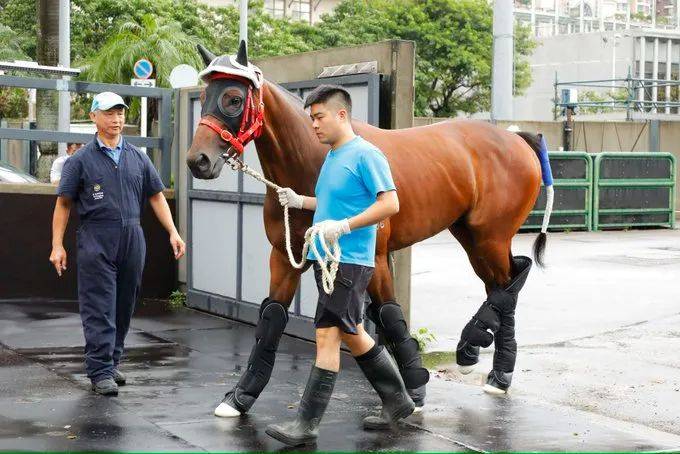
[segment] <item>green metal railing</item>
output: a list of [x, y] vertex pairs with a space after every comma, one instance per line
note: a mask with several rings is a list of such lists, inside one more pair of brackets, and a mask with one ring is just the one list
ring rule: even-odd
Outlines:
[[673, 228], [675, 224], [675, 196], [676, 160], [672, 154], [659, 152], [604, 152], [595, 155], [593, 181], [593, 230], [608, 228], [654, 227], [666, 227]]
[[[584, 152], [573, 152], [551, 151], [549, 155], [553, 174], [555, 195], [549, 230], [591, 230], [592, 224], [592, 205], [591, 201], [593, 180], [593, 164], [591, 156]], [[543, 184], [541, 190], [534, 207], [520, 230], [526, 231], [540, 229], [545, 211], [546, 195]]]

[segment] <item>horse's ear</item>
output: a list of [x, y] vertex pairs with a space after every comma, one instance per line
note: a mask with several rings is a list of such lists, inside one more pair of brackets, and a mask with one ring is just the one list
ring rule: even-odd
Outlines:
[[248, 67], [247, 46], [245, 40], [241, 40], [237, 56], [236, 61], [243, 66]]
[[208, 66], [216, 57], [216, 55], [211, 52], [201, 44], [197, 44], [197, 48], [203, 60], [205, 65]]

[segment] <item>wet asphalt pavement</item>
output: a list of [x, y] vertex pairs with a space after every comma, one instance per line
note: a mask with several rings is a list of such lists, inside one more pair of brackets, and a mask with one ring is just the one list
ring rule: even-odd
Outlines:
[[[288, 336], [282, 339], [272, 380], [247, 417], [221, 420], [211, 414], [223, 395], [236, 381], [247, 360], [254, 337], [254, 327], [186, 309], [171, 313], [155, 302], [139, 306], [127, 344], [127, 353], [121, 368], [129, 382], [114, 399], [91, 394], [82, 361], [83, 335], [76, 302], [22, 301], [0, 301], [0, 450], [247, 451], [274, 451], [286, 448], [263, 433], [267, 424], [293, 417], [311, 365], [314, 345]], [[363, 432], [360, 419], [378, 408], [379, 400], [350, 357], [345, 355], [333, 398], [320, 427], [319, 443], [311, 450], [358, 451], [402, 450], [413, 451], [491, 451], [506, 450], [633, 451], [666, 450], [680, 447], [680, 436], [525, 396], [492, 397], [484, 394], [480, 387], [459, 383], [441, 374], [434, 374], [428, 389], [428, 403], [423, 413], [411, 416], [393, 432]]]

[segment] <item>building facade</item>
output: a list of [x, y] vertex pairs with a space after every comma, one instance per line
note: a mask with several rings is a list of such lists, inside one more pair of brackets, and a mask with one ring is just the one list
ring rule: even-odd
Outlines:
[[[342, 0], [264, 0], [264, 8], [266, 12], [277, 18], [287, 17], [293, 20], [299, 20], [313, 24], [320, 20], [321, 16], [326, 13], [330, 13]], [[234, 6], [238, 6], [240, 0], [198, 0], [202, 3], [215, 7]]]

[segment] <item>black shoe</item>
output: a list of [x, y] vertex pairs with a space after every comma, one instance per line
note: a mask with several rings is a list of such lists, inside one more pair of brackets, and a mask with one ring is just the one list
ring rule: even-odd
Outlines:
[[107, 378], [92, 384], [92, 389], [95, 393], [100, 394], [106, 396], [118, 396], [118, 387], [112, 378]]
[[126, 383], [126, 379], [125, 375], [120, 372], [119, 369], [114, 369], [113, 374], [113, 379], [118, 386], [124, 386]]
[[301, 401], [299, 405], [297, 417], [294, 421], [286, 423], [267, 426], [265, 433], [289, 446], [299, 446], [315, 443], [318, 436], [318, 426], [330, 399], [338, 373], [318, 368], [313, 366]]
[[415, 404], [407, 392], [402, 378], [396, 365], [385, 348], [381, 346], [379, 354], [372, 359], [357, 361], [364, 374], [381, 398], [383, 405], [380, 416], [370, 416], [364, 419], [364, 428], [376, 430], [388, 428], [400, 419], [405, 418], [412, 414], [415, 408]]

